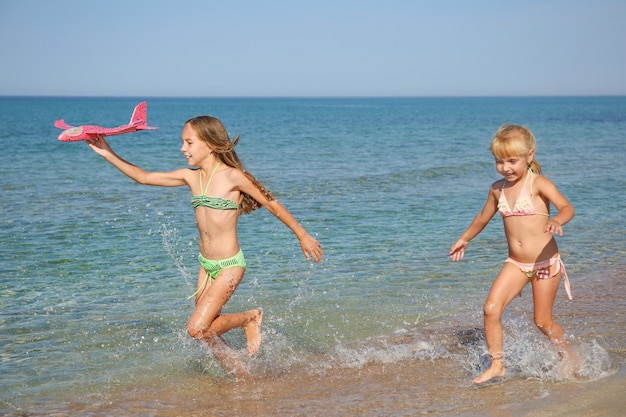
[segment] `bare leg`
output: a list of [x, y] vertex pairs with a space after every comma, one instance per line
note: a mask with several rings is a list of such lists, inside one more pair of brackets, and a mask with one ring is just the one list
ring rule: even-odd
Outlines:
[[[187, 324], [187, 332], [195, 339], [205, 341], [212, 350], [215, 357], [226, 370], [239, 376], [244, 372], [244, 368], [238, 358], [236, 353], [220, 336], [236, 327], [242, 327], [246, 333], [248, 350], [249, 355], [254, 354], [259, 348], [261, 341], [260, 331], [262, 316], [260, 310], [250, 310], [245, 312], [228, 314], [220, 314], [223, 307], [230, 298], [243, 278], [244, 269], [240, 267], [234, 267], [223, 270], [216, 278], [211, 285], [208, 285], [197, 294], [196, 301], [196, 307]], [[205, 273], [201, 267], [199, 274], [199, 285], [203, 285]]]
[[207, 345], [211, 350], [213, 356], [220, 364], [224, 370], [230, 374], [232, 374], [239, 378], [247, 378], [250, 374], [248, 370], [237, 356], [236, 352], [226, 344], [222, 337], [216, 336], [206, 340]]
[[247, 352], [248, 356], [253, 356], [258, 350], [261, 344], [262, 338], [261, 332], [262, 318], [262, 312], [259, 308], [239, 313], [226, 314], [218, 316], [210, 325], [208, 332], [220, 336], [230, 330], [239, 327], [243, 328], [247, 341]]
[[[534, 320], [536, 325], [550, 340], [554, 344], [558, 351], [562, 361], [561, 372], [565, 376], [571, 375], [575, 370], [576, 366], [579, 361], [579, 357], [566, 340], [564, 332], [561, 326], [553, 320], [552, 312], [554, 303], [560, 282], [560, 278], [554, 277], [546, 279], [539, 279], [535, 276], [532, 281], [534, 304]], [[556, 265], [551, 266], [551, 274], [555, 271]]]
[[262, 339], [261, 328], [262, 321], [263, 315], [261, 310], [252, 310], [254, 317], [249, 321], [243, 325], [247, 340], [247, 350], [248, 356], [253, 356], [258, 350], [261, 344]]
[[478, 377], [473, 380], [473, 384], [482, 384], [494, 378], [500, 378], [504, 376], [506, 372], [503, 361], [503, 332], [501, 319], [506, 307], [520, 292], [528, 282], [528, 278], [515, 265], [506, 262], [503, 268], [496, 278], [492, 286], [484, 306], [484, 321], [486, 342], [491, 359], [491, 364], [489, 368]]

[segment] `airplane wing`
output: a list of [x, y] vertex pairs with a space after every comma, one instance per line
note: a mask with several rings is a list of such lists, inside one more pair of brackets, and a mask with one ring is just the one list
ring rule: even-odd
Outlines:
[[97, 126], [88, 125], [90, 126], [82, 126], [82, 132], [87, 134], [109, 136], [124, 133], [131, 130], [129, 125], [123, 125], [118, 127], [112, 128], [108, 128]]

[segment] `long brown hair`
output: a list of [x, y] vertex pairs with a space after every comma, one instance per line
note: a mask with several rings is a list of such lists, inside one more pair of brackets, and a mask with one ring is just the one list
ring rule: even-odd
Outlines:
[[[213, 152], [217, 160], [222, 163], [231, 167], [241, 170], [263, 194], [271, 202], [274, 198], [270, 191], [265, 188], [254, 176], [245, 170], [239, 158], [234, 149], [240, 138], [239, 134], [232, 142], [223, 124], [217, 118], [210, 116], [198, 116], [188, 120], [185, 124], [190, 126], [201, 140], [205, 142]], [[242, 198], [239, 203], [239, 211], [242, 213], [249, 213], [254, 210], [261, 207], [260, 203], [247, 194], [242, 193]]]
[[542, 173], [540, 164], [536, 161], [536, 141], [534, 136], [530, 129], [525, 126], [505, 124], [501, 126], [495, 134], [490, 146], [491, 153], [497, 158], [505, 158], [513, 156], [518, 156], [527, 155], [531, 150], [535, 150], [535, 154], [528, 167], [536, 174], [541, 175]]

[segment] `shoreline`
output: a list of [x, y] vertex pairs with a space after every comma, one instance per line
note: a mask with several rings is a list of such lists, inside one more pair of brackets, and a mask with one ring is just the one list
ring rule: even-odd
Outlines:
[[433, 361], [418, 361], [410, 360], [385, 364], [378, 363], [352, 369], [328, 369], [317, 374], [300, 366], [275, 375], [266, 374], [262, 377], [238, 381], [233, 379], [207, 378], [202, 372], [164, 381], [155, 381], [130, 388], [119, 386], [111, 391], [54, 407], [26, 411], [33, 416], [54, 414], [72, 416], [109, 415], [175, 417], [211, 417], [239, 415], [276, 416], [376, 417], [383, 415], [389, 417], [429, 415], [433, 416], [482, 417], [486, 416], [513, 417], [621, 416], [626, 405], [623, 394], [626, 390], [626, 368], [621, 363], [606, 376], [598, 379], [553, 382], [514, 376], [483, 387], [473, 387], [467, 370], [460, 369], [447, 359], [438, 359]]

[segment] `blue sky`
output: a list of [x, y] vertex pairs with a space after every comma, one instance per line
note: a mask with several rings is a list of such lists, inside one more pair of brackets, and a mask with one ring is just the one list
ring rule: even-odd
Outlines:
[[626, 0], [391, 0], [381, 1], [359, 0], [177, 0], [0, 0], [0, 95], [153, 96], [495, 96], [518, 95], [626, 95]]

